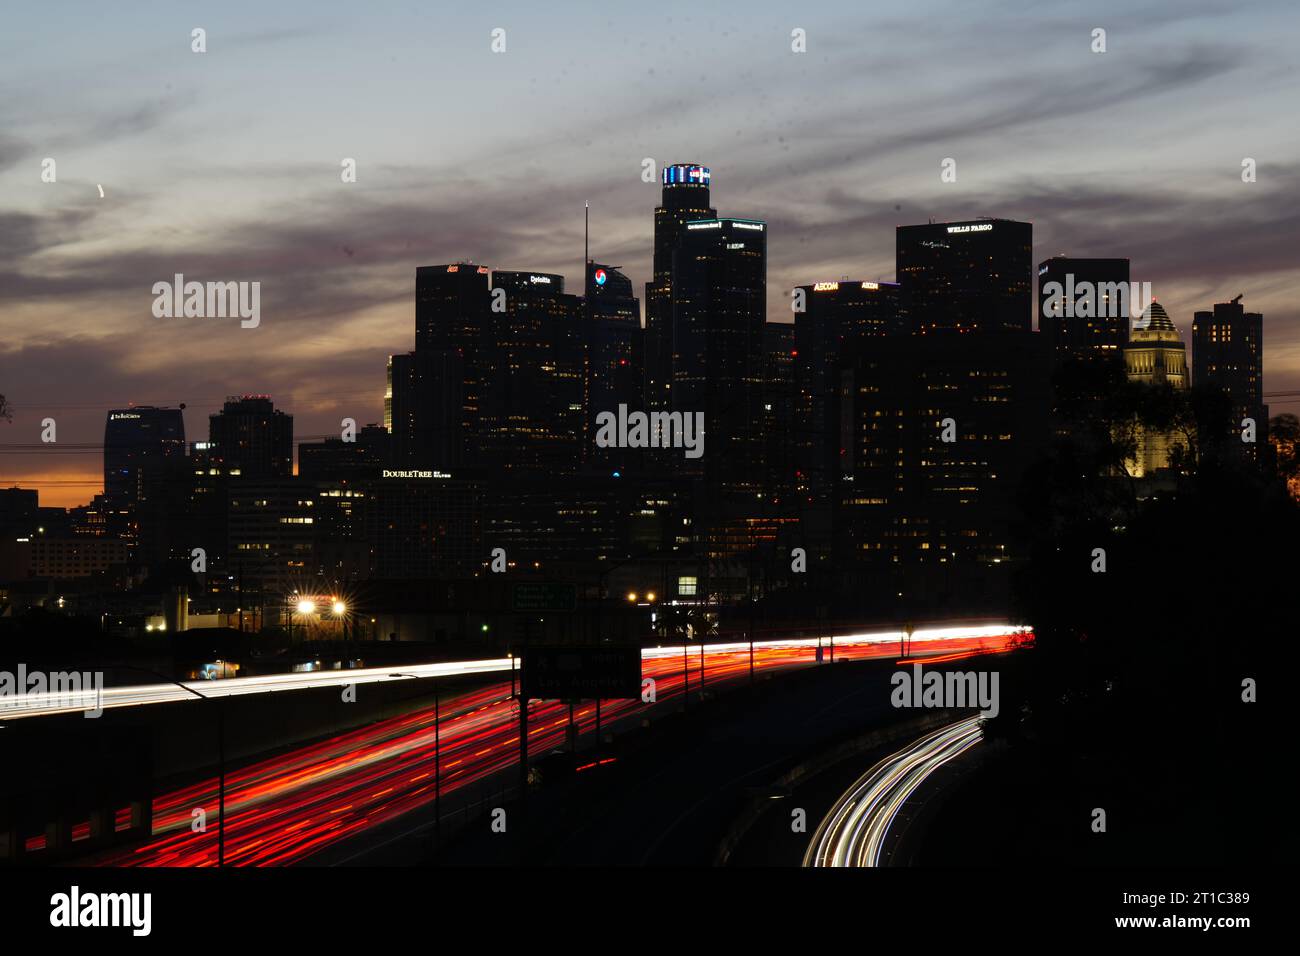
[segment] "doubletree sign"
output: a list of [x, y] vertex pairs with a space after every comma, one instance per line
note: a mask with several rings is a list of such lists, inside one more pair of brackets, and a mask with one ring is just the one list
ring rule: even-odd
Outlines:
[[641, 694], [641, 649], [637, 647], [580, 646], [525, 646], [522, 655], [521, 691], [524, 699], [556, 700], [591, 699], [639, 699]]

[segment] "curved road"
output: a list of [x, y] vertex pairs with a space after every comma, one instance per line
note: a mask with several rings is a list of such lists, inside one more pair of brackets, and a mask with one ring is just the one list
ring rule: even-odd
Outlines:
[[[318, 851], [433, 802], [435, 733], [433, 708], [422, 707], [402, 716], [385, 720], [231, 770], [226, 777], [226, 858], [229, 865], [281, 865], [303, 861]], [[517, 701], [510, 696], [510, 683], [503, 680], [443, 700], [437, 748], [443, 797], [518, 766]], [[154, 798], [152, 838], [137, 846], [106, 852], [96, 862], [112, 866], [212, 866], [216, 861], [216, 780], [208, 778]], [[1001, 651], [1032, 638], [1022, 627], [994, 626], [977, 628], [937, 628], [914, 636], [924, 657]], [[643, 650], [643, 675], [655, 678], [659, 706], [700, 686], [700, 648], [690, 649], [684, 675], [682, 647]], [[564, 744], [569, 718], [566, 704], [536, 701], [530, 704], [529, 752], [536, 757]], [[765, 671], [815, 665], [816, 639], [755, 642], [755, 669]], [[705, 681], [709, 688], [746, 677], [749, 669], [748, 644], [715, 644], [703, 648]], [[892, 657], [898, 649], [894, 632], [836, 636], [836, 660]], [[657, 705], [637, 700], [603, 702], [604, 724], [639, 718]], [[204, 682], [203, 690], [238, 694], [288, 689], [251, 680]], [[574, 715], [580, 736], [594, 731], [595, 702], [583, 702]], [[511, 660], [426, 666], [431, 668], [462, 667], [509, 670]], [[134, 705], [150, 704], [166, 690], [159, 685], [132, 699]], [[339, 672], [292, 676], [326, 681], [347, 681]], [[45, 841], [40, 836], [26, 839], [26, 851], [39, 853]], [[129, 810], [118, 811], [117, 829], [128, 826]], [[88, 835], [87, 824], [74, 827], [73, 841]], [[201, 810], [207, 827], [195, 833], [193, 825]]]
[[979, 743], [982, 737], [978, 716], [972, 716], [940, 728], [877, 763], [840, 797], [815, 832], [803, 862], [805, 867], [863, 867], [880, 866], [882, 849], [890, 828], [901, 807], [935, 769]]

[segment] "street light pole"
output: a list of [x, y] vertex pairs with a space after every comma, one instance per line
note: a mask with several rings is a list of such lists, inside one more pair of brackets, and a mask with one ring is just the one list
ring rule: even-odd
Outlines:
[[440, 836], [440, 822], [441, 818], [440, 799], [440, 692], [436, 678], [434, 682], [435, 702], [435, 845], [438, 841]]
[[218, 820], [218, 868], [224, 868], [225, 843], [225, 723], [226, 698], [224, 694], [218, 704], [219, 716], [219, 741]]
[[689, 678], [688, 643], [687, 629], [683, 628], [683, 677], [684, 681], [683, 692], [683, 711], [686, 710], [688, 702]]
[[750, 559], [747, 580], [748, 621], [747, 625], [749, 640], [749, 662], [750, 680], [751, 686], [754, 682], [755, 676], [754, 643], [754, 609], [753, 586], [753, 557], [754, 545], [751, 537]]
[[702, 701], [704, 697], [705, 681], [705, 643], [702, 639], [700, 646], [700, 653], [699, 657], [700, 663], [700, 695]]

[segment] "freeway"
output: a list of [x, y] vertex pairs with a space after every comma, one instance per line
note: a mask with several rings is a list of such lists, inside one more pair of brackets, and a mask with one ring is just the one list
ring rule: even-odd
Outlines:
[[[226, 861], [228, 865], [284, 865], [306, 860], [315, 853], [430, 804], [434, 799], [436, 750], [442, 799], [518, 767], [518, 705], [508, 681], [498, 681], [443, 699], [435, 742], [434, 709], [426, 707], [226, 772]], [[96, 862], [110, 866], [210, 866], [216, 863], [217, 780], [209, 778], [154, 798], [153, 838], [132, 849], [110, 851]], [[643, 653], [643, 676], [654, 678], [656, 701], [618, 700], [601, 702], [603, 725], [637, 719], [688, 691], [700, 692], [701, 664], [706, 689], [745, 677], [749, 670], [749, 645], [732, 643], [687, 648], [684, 668], [682, 647], [648, 648]], [[1003, 651], [1027, 639], [1025, 629], [1007, 626], [916, 631], [914, 653], [926, 657]], [[567, 703], [534, 701], [529, 704], [529, 753], [535, 757], [565, 743], [569, 718]], [[817, 639], [768, 641], [755, 646], [754, 668], [763, 672], [815, 664]], [[836, 636], [836, 660], [886, 659], [897, 653], [897, 632]], [[596, 703], [591, 700], [574, 708], [578, 735], [594, 732]], [[191, 827], [199, 808], [206, 817], [206, 829], [196, 833]], [[341, 674], [294, 675], [346, 683]], [[40, 853], [42, 838], [27, 841], [28, 852]], [[200, 684], [210, 694], [213, 686], [235, 683], [229, 680]], [[121, 810], [118, 827], [125, 825], [127, 810]]]
[[[392, 667], [300, 672], [250, 677], [182, 682], [185, 689], [171, 682], [108, 687], [99, 692], [91, 690], [0, 695], [0, 719], [8, 720], [133, 706], [190, 701], [200, 698], [249, 695], [410, 679], [506, 673], [518, 668], [518, 661], [509, 657], [471, 661], [430, 663]], [[755, 641], [756, 650], [807, 652], [819, 645], [833, 645], [835, 656], [853, 655], [862, 646], [898, 644], [904, 634], [893, 630], [815, 638]], [[1028, 628], [1003, 625], [970, 626], [917, 629], [910, 640], [913, 645], [958, 639], [975, 640], [1028, 632]], [[684, 653], [699, 655], [698, 645], [643, 648], [643, 660], [681, 659]], [[728, 655], [742, 650], [748, 653], [749, 642], [705, 644], [706, 655]]]
[[819, 826], [804, 858], [805, 867], [869, 867], [882, 865], [882, 852], [887, 835], [900, 809], [935, 769], [979, 743], [982, 736], [978, 717], [971, 717], [950, 724], [924, 736], [907, 747], [883, 759], [855, 782], [838, 800]]

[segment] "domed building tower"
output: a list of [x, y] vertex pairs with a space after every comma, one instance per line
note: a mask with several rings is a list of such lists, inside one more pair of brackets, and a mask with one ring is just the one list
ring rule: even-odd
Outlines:
[[1185, 345], [1163, 306], [1153, 300], [1139, 318], [1134, 320], [1128, 342], [1124, 348], [1128, 380], [1155, 385], [1168, 384], [1180, 390], [1188, 387], [1188, 370]]
[[[1189, 382], [1185, 343], [1163, 306], [1153, 300], [1139, 318], [1133, 321], [1128, 343], [1123, 348], [1128, 381], [1155, 386], [1167, 385], [1179, 390], [1187, 389]], [[1155, 432], [1139, 427], [1136, 458], [1128, 463], [1129, 473], [1135, 477], [1150, 477], [1158, 472], [1169, 468], [1171, 455], [1175, 448], [1184, 444], [1181, 438], [1167, 433]]]

